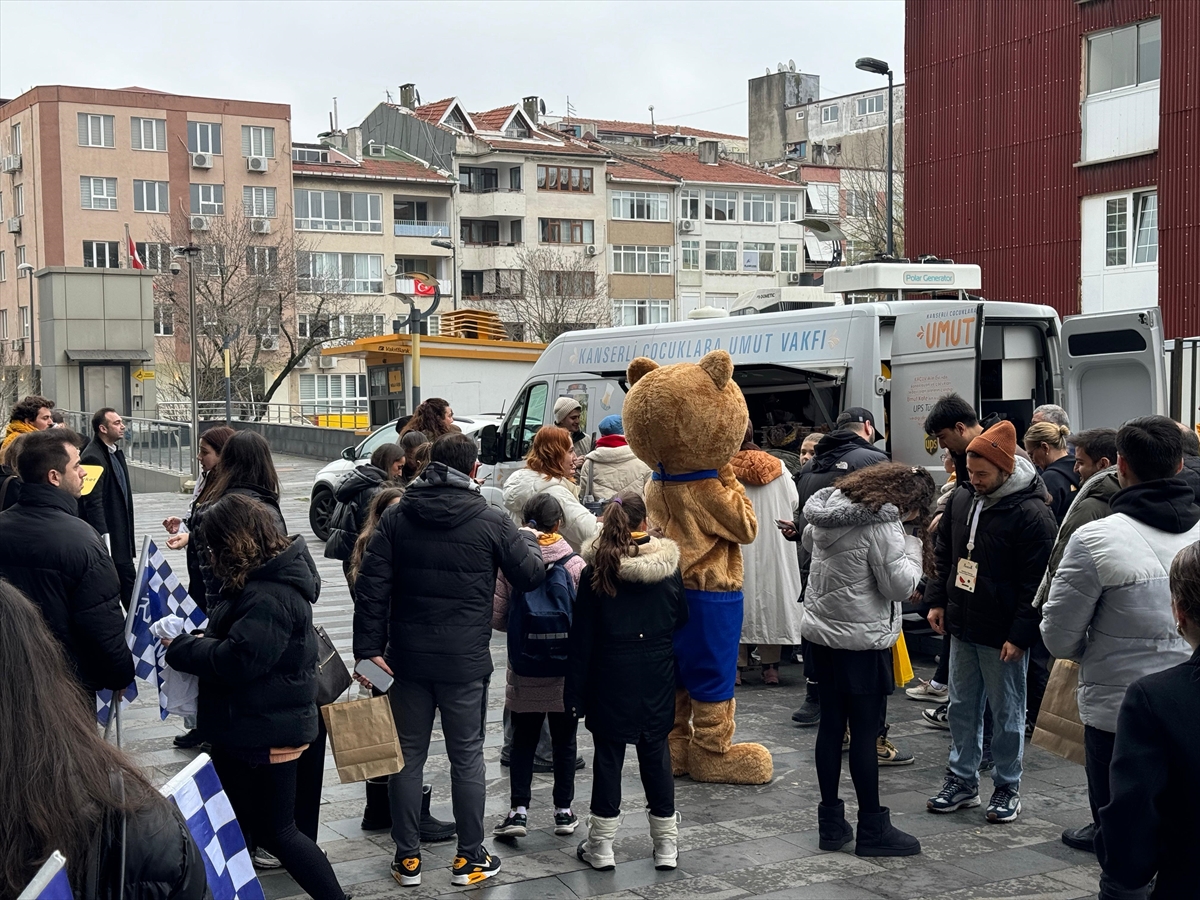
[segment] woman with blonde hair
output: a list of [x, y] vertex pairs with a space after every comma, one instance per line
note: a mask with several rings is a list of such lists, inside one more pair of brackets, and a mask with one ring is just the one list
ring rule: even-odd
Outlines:
[[504, 504], [517, 526], [524, 525], [523, 511], [527, 503], [537, 494], [546, 492], [558, 501], [563, 511], [563, 520], [560, 532], [575, 552], [600, 532], [599, 520], [578, 500], [578, 487], [572, 479], [574, 468], [573, 444], [569, 431], [555, 426], [543, 426], [535, 435], [526, 459], [526, 467], [512, 474], [505, 483], [503, 492]]
[[1023, 442], [1032, 462], [1037, 466], [1046, 487], [1052, 498], [1052, 506], [1056, 522], [1060, 526], [1079, 487], [1079, 478], [1074, 468], [1074, 460], [1070, 457], [1067, 445], [1067, 438], [1071, 431], [1068, 427], [1044, 421], [1032, 425], [1025, 433]]

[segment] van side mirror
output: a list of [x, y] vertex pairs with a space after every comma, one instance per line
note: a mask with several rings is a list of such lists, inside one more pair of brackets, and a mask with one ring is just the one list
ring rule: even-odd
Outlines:
[[499, 461], [499, 451], [501, 444], [499, 428], [493, 424], [489, 424], [480, 431], [480, 444], [479, 459], [481, 463], [488, 465], [496, 465]]
[[341, 453], [342, 459], [352, 462], [356, 461], [355, 452], [355, 447], [345, 447]]

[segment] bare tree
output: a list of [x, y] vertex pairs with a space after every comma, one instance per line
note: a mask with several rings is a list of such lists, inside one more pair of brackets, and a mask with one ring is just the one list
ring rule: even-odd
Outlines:
[[[19, 365], [17, 355], [10, 350], [10, 345], [8, 341], [0, 342], [0, 429], [8, 420], [9, 412], [19, 399], [21, 386], [21, 378], [24, 371], [27, 376], [26, 368]], [[29, 388], [32, 393], [32, 384]]]
[[566, 331], [595, 328], [612, 324], [612, 311], [602, 273], [598, 272], [595, 258], [587, 256], [581, 250], [560, 250], [542, 246], [535, 248], [525, 248], [517, 255], [522, 284], [498, 296], [502, 318], [522, 324], [525, 340], [548, 342]]
[[[841, 229], [852, 243], [846, 255], [850, 264], [863, 261], [885, 251], [887, 246], [886, 129], [860, 136], [853, 144], [846, 140], [837, 159], [844, 199]], [[903, 176], [904, 172], [904, 146], [901, 129], [896, 132], [893, 161], [893, 221], [894, 251], [897, 256], [904, 256], [905, 241]]]

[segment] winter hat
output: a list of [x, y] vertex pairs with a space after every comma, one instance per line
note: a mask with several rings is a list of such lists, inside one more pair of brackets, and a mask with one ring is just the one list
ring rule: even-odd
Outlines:
[[1016, 435], [1015, 428], [1011, 422], [1002, 420], [973, 439], [967, 447], [967, 451], [988, 460], [1006, 473], [1012, 474], [1015, 467]]
[[609, 415], [600, 421], [598, 427], [601, 436], [607, 436], [617, 434], [623, 434], [623, 423], [620, 415]]
[[554, 420], [556, 425], [561, 424], [564, 419], [572, 412], [577, 409], [582, 409], [581, 404], [573, 398], [564, 396], [559, 398], [555, 403], [554, 408]]

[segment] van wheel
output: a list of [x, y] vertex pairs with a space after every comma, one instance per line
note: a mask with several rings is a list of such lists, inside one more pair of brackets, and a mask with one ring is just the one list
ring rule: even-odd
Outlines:
[[310, 503], [309, 516], [309, 522], [315, 536], [323, 542], [328, 540], [329, 534], [329, 520], [336, 504], [334, 494], [328, 488], [321, 488], [314, 492]]

